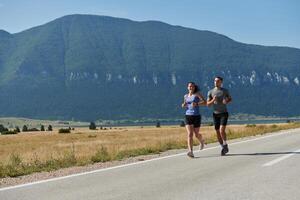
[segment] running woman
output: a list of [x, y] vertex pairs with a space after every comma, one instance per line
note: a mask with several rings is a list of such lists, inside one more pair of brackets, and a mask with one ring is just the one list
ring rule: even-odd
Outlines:
[[226, 140], [227, 140], [226, 132], [225, 131], [228, 119], [227, 104], [231, 102], [232, 100], [228, 90], [222, 87], [223, 79], [224, 78], [217, 76], [219, 77], [215, 77], [214, 82], [214, 88], [208, 92], [207, 102], [207, 106], [209, 106], [213, 105], [213, 116], [214, 124], [218, 140], [222, 148], [221, 153], [222, 156], [226, 155], [229, 151], [228, 145]]
[[191, 157], [192, 158], [194, 157], [193, 150], [193, 136], [195, 133], [195, 137], [199, 140], [200, 145], [199, 149], [202, 150], [204, 147], [204, 141], [202, 135], [200, 134], [201, 116], [199, 110], [199, 106], [202, 105], [206, 105], [206, 102], [204, 98], [199, 91], [199, 89], [197, 85], [193, 82], [189, 82], [187, 86], [188, 92], [188, 94], [184, 95], [184, 99], [182, 105], [183, 108], [186, 108], [185, 117], [185, 121], [187, 133], [187, 137], [188, 151], [187, 156]]

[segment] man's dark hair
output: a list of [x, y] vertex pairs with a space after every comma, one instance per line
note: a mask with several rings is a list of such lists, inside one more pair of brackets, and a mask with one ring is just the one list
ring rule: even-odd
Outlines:
[[214, 77], [222, 81], [223, 83], [223, 78], [219, 76]]

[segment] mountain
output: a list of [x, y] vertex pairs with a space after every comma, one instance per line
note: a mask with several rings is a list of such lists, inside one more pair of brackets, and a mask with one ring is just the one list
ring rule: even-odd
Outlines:
[[[300, 100], [300, 49], [285, 47], [271, 47], [247, 44], [237, 42], [223, 35], [208, 31], [202, 31], [168, 24], [156, 21], [139, 22], [123, 19], [103, 16], [83, 15], [69, 15], [13, 35], [0, 29], [0, 116], [30, 117], [35, 118], [88, 120], [103, 119], [176, 118], [183, 116], [183, 111], [180, 107], [183, 96], [186, 92], [186, 85], [188, 81], [195, 81], [200, 86], [202, 93], [206, 96], [208, 90], [213, 87], [213, 78], [217, 75], [224, 77], [224, 86], [230, 90], [234, 100], [229, 108], [231, 113], [245, 113], [271, 116], [300, 116], [300, 110], [297, 104]], [[211, 110], [203, 107], [200, 111], [205, 115], [210, 115]]]

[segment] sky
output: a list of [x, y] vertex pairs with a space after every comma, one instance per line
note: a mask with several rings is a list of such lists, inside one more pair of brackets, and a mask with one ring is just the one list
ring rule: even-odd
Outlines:
[[16, 33], [48, 22], [60, 17], [71, 14], [84, 14], [103, 15], [130, 19], [137, 21], [158, 20], [172, 25], [176, 25], [203, 30], [207, 30], [219, 33], [227, 36], [234, 40], [244, 43], [271, 46], [286, 46], [300, 48], [300, 0], [0, 0], [0, 29], [7, 31], [11, 33]]

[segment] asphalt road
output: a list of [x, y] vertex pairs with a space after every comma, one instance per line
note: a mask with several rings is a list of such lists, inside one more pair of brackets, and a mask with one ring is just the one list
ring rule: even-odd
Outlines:
[[106, 200], [110, 199], [135, 200], [155, 200], [159, 199], [166, 200], [206, 199], [213, 200], [244, 200], [248, 199], [267, 200], [300, 199], [300, 128], [267, 135], [229, 142], [229, 155], [220, 157], [220, 147], [216, 144], [196, 153], [194, 159], [188, 158], [185, 153], [157, 159], [92, 172], [83, 174], [39, 182], [0, 189], [0, 200], [49, 200]]

